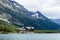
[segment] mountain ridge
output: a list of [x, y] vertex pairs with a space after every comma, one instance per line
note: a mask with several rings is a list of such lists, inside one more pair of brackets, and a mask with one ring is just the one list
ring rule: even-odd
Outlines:
[[51, 20], [60, 25], [60, 19], [51, 19]]
[[[34, 15], [36, 12], [31, 12], [31, 11], [29, 11], [23, 7], [21, 7], [21, 5], [17, 5], [17, 6], [15, 5], [16, 3], [18, 4], [17, 2], [14, 1], [12, 1], [13, 3], [12, 4], [10, 0], [6, 1], [6, 4], [4, 0], [3, 1], [2, 0], [0, 1], [0, 17], [1, 17], [1, 14], [3, 16], [2, 18], [4, 18], [6, 19], [14, 25], [18, 26], [18, 27], [21, 27], [21, 24], [22, 26], [33, 26], [35, 29], [37, 29], [37, 30], [55, 30], [57, 29], [60, 28], [60, 25], [57, 24], [49, 19], [43, 15], [38, 11], [37, 13], [39, 14], [39, 18], [36, 18], [36, 17], [32, 17], [32, 15]], [[19, 6], [18, 8], [17, 6]], [[6, 14], [8, 14], [6, 15]], [[14, 6], [13, 5], [14, 5]], [[3, 16], [4, 15], [4, 16]], [[41, 17], [40, 17], [41, 16]], [[23, 25], [22, 25], [23, 24]]]

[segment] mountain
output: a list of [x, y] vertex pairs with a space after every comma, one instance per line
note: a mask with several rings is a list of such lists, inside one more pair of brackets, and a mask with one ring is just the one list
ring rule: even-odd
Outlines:
[[60, 19], [51, 19], [51, 20], [60, 25]]
[[57, 24], [49, 19], [43, 15], [42, 14], [42, 13], [38, 11], [34, 12], [32, 12], [28, 10], [25, 8], [23, 8], [25, 7], [16, 2], [11, 0], [0, 0], [0, 18], [3, 19], [7, 20], [10, 24], [20, 27], [25, 26], [33, 26], [35, 29], [40, 30], [55, 30], [60, 28], [60, 25]]

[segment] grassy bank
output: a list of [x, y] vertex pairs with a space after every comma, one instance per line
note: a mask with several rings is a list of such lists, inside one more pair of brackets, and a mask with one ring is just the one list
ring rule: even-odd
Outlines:
[[58, 30], [34, 30], [34, 33], [60, 33]]
[[0, 34], [4, 34], [13, 33], [19, 33], [19, 29], [14, 27], [3, 27], [5, 28], [0, 28]]

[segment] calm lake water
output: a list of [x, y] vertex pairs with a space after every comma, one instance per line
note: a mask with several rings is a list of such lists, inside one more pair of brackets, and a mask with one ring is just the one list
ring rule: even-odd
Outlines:
[[0, 40], [60, 40], [60, 34], [0, 34]]

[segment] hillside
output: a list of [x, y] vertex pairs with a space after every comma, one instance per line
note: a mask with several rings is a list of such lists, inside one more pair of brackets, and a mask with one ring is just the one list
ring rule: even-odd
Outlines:
[[[33, 12], [29, 11], [21, 5], [18, 3], [14, 1], [8, 0], [0, 0], [0, 17], [3, 18], [7, 20], [12, 24], [19, 27], [26, 26], [33, 26], [35, 29], [40, 30], [55, 30], [60, 28], [60, 25], [57, 24], [49, 19], [43, 15], [42, 16], [41, 12], [37, 11], [38, 12]], [[39, 15], [34, 15], [37, 14]], [[33, 16], [32, 17], [32, 15], [33, 15]], [[38, 18], [37, 19], [37, 17], [38, 17]]]
[[11, 24], [10, 24], [7, 22], [3, 20], [0, 20], [0, 33], [18, 33], [19, 31], [19, 29], [15, 26]]

